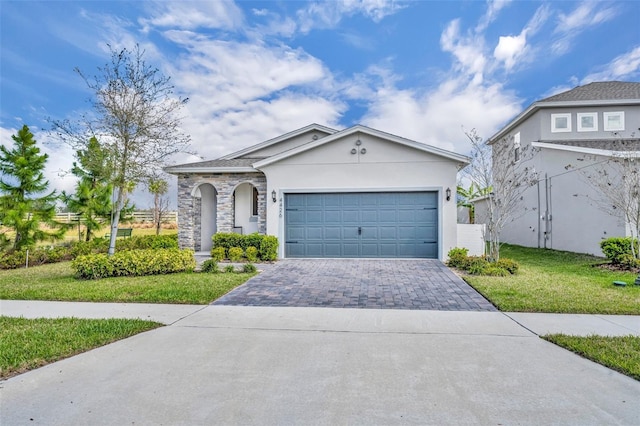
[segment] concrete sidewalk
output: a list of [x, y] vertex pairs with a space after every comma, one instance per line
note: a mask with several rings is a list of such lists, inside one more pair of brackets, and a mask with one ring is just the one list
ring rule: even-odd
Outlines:
[[[137, 318], [159, 322], [165, 324], [172, 324], [207, 307], [209, 305], [186, 305], [162, 304], [64, 302], [0, 300], [0, 315], [30, 318], [45, 317], [49, 318], [62, 317], [95, 318]], [[538, 335], [558, 333], [583, 336], [594, 334], [598, 335], [621, 336], [630, 334], [640, 336], [640, 316], [567, 314], [521, 313], [498, 313], [506, 316], [524, 328]], [[441, 318], [448, 318], [447, 312], [442, 311]], [[363, 311], [371, 311], [364, 309], [359, 309]]]
[[469, 312], [220, 306], [192, 307], [196, 311], [171, 325], [143, 333], [6, 380], [0, 384], [0, 425], [45, 424], [57, 425], [119, 424], [321, 424], [562, 424], [591, 425], [610, 424], [637, 425], [640, 415], [635, 395], [640, 395], [640, 383], [542, 340], [508, 316], [498, 312]]

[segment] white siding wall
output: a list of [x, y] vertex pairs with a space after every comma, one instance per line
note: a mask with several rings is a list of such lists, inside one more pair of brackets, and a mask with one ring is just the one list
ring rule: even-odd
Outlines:
[[462, 248], [466, 248], [470, 251], [467, 253], [471, 256], [481, 256], [485, 254], [485, 224], [457, 224], [457, 242], [456, 246]]

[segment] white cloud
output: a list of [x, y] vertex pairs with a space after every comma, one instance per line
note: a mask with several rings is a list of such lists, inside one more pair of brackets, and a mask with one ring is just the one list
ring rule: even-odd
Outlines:
[[469, 153], [468, 141], [462, 132], [463, 127], [467, 129], [476, 128], [481, 135], [488, 138], [503, 124], [519, 112], [521, 108], [520, 102], [514, 94], [504, 90], [500, 84], [480, 85], [467, 82], [463, 79], [450, 79], [441, 83], [439, 87], [429, 92], [421, 93], [415, 90], [399, 90], [392, 85], [386, 84], [378, 90], [363, 121], [364, 124], [432, 145], [462, 153]]
[[512, 0], [487, 0], [487, 10], [485, 14], [481, 17], [477, 26], [476, 27], [476, 32], [482, 32], [494, 21], [501, 10], [506, 6], [510, 4]]
[[615, 17], [619, 11], [615, 7], [606, 2], [583, 1], [570, 14], [560, 14], [554, 33], [559, 35], [559, 38], [554, 41], [551, 47], [552, 52], [560, 55], [566, 53], [571, 49], [573, 42], [577, 36], [589, 27], [593, 27], [608, 21]]
[[188, 52], [173, 64], [170, 71], [177, 88], [190, 97], [183, 124], [192, 136], [194, 148], [204, 157], [213, 158], [259, 142], [313, 122], [335, 125], [346, 108], [345, 104], [327, 90], [334, 85], [331, 74], [320, 61], [300, 49], [293, 49], [283, 45], [274, 46], [258, 42], [234, 42], [209, 39], [192, 33], [174, 31], [166, 35], [173, 41], [181, 45]]
[[503, 63], [506, 70], [510, 71], [521, 61], [527, 61], [527, 55], [531, 50], [530, 46], [526, 43], [528, 39], [537, 33], [549, 16], [549, 9], [547, 5], [543, 5], [537, 9], [535, 14], [528, 22], [519, 35], [515, 36], [500, 36], [498, 43], [494, 51], [494, 58]]
[[487, 62], [484, 53], [484, 40], [481, 36], [475, 35], [462, 36], [460, 33], [460, 20], [457, 19], [450, 22], [441, 35], [440, 44], [443, 51], [452, 53], [457, 61], [453, 63], [455, 69], [466, 74], [472, 75], [474, 83], [479, 84], [483, 82], [485, 66]]
[[637, 46], [630, 51], [616, 57], [609, 63], [602, 67], [602, 70], [588, 75], [581, 81], [581, 84], [586, 84], [595, 81], [620, 80], [636, 78], [640, 75], [640, 46]]
[[161, 1], [151, 3], [149, 8], [152, 12], [152, 18], [141, 18], [139, 21], [143, 28], [143, 32], [147, 32], [151, 26], [166, 28], [193, 29], [202, 28], [228, 29], [230, 30], [240, 28], [244, 20], [244, 16], [241, 9], [232, 1], [228, 0], [203, 1], [202, 2], [186, 1], [179, 2]]
[[307, 33], [313, 29], [320, 29], [335, 28], [340, 22], [344, 16], [351, 16], [357, 14], [362, 14], [375, 22], [379, 22], [386, 17], [395, 13], [404, 7], [394, 0], [327, 0], [308, 4], [305, 8], [298, 10], [297, 14], [299, 25], [299, 30], [303, 33]]

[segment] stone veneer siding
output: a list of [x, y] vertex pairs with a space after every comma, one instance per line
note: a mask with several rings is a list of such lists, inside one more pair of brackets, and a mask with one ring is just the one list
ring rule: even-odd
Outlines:
[[267, 191], [266, 178], [260, 171], [254, 173], [230, 173], [208, 174], [178, 174], [178, 240], [181, 248], [190, 248], [196, 251], [201, 251], [201, 199], [191, 195], [198, 186], [205, 183], [211, 184], [217, 192], [217, 209], [216, 220], [217, 232], [231, 232], [234, 225], [234, 217], [233, 194], [236, 187], [242, 183], [250, 183], [258, 189], [258, 233], [266, 234], [266, 213]]

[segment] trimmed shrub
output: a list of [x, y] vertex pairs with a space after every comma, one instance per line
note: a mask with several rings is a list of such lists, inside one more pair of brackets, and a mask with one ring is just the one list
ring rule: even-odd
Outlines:
[[75, 258], [81, 255], [85, 255], [99, 253], [107, 253], [109, 244], [109, 240], [105, 238], [95, 238], [89, 241], [75, 241], [71, 243], [71, 250], [72, 258]]
[[468, 256], [467, 259], [467, 264], [465, 268], [470, 274], [475, 275], [480, 275], [484, 274], [484, 270], [489, 266], [489, 262], [484, 257], [476, 256]]
[[[631, 249], [632, 239], [629, 237], [613, 237], [601, 241], [600, 246], [605, 256], [614, 264], [620, 265], [625, 263], [625, 259], [629, 257], [633, 258]], [[638, 253], [639, 246], [638, 239], [634, 239], [635, 252]]]
[[204, 273], [219, 273], [220, 271], [218, 265], [218, 263], [213, 259], [207, 259], [202, 263], [201, 267], [201, 271]]
[[226, 258], [226, 249], [223, 247], [213, 247], [211, 251], [211, 258], [217, 262], [219, 262]]
[[226, 265], [224, 268], [224, 272], [227, 273], [233, 273], [235, 272], [235, 268], [234, 265]]
[[251, 262], [256, 262], [258, 259], [258, 249], [254, 246], [248, 246], [245, 252], [245, 255], [248, 261]]
[[468, 252], [468, 248], [456, 248], [451, 249], [448, 253], [448, 257], [449, 259], [447, 263], [448, 266], [463, 269], [465, 268], [467, 262]]
[[118, 252], [112, 256], [101, 254], [84, 255], [77, 258], [71, 263], [76, 278], [83, 279], [94, 279], [121, 276], [138, 276], [164, 274], [194, 270], [196, 265], [192, 250], [166, 249], [150, 249], [146, 250], [133, 250]]
[[499, 268], [501, 268], [505, 270], [510, 274], [516, 274], [519, 268], [519, 264], [515, 260], [507, 258], [500, 258], [498, 261], [493, 264], [494, 265]]
[[252, 273], [257, 272], [257, 269], [255, 265], [251, 263], [247, 263], [243, 265], [243, 272], [248, 273]]
[[50, 263], [55, 263], [72, 259], [72, 254], [70, 246], [57, 245], [59, 246], [44, 246], [27, 249], [15, 250], [11, 250], [0, 253], [0, 269], [14, 269], [24, 267], [27, 262], [27, 250], [28, 252], [28, 266], [37, 266]]
[[260, 244], [259, 253], [261, 260], [266, 261], [273, 261], [277, 259], [278, 241], [277, 237], [268, 235], [264, 235]]
[[482, 275], [493, 276], [498, 276], [503, 277], [511, 275], [511, 273], [506, 269], [502, 267], [497, 266], [497, 264], [488, 264], [483, 270]]
[[[178, 249], [177, 234], [172, 234], [170, 235], [157, 235], [135, 236], [128, 238], [121, 238], [116, 241], [116, 251], [149, 249], [172, 248]], [[107, 242], [107, 248], [108, 246], [108, 240]]]
[[228, 256], [230, 261], [234, 262], [238, 262], [242, 260], [244, 253], [242, 248], [240, 247], [230, 247], [228, 251]]
[[253, 233], [248, 235], [244, 235], [232, 233], [217, 233], [212, 236], [214, 249], [219, 248], [223, 248], [227, 251], [227, 255], [229, 249], [233, 247], [239, 247], [245, 251], [250, 247], [254, 247], [258, 249], [257, 259], [264, 261], [271, 261], [277, 259], [278, 241], [277, 237]]

